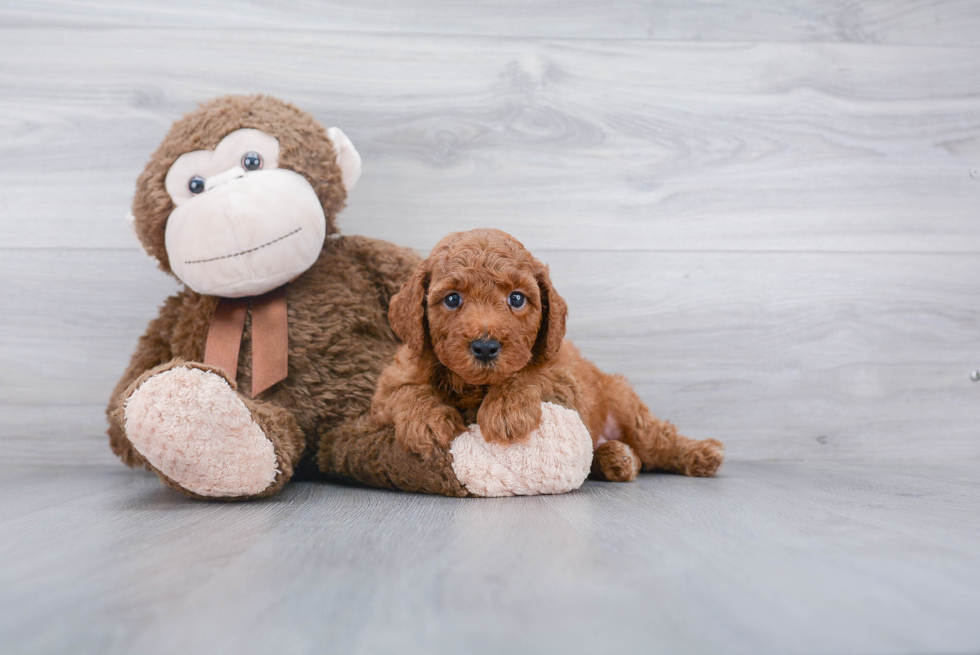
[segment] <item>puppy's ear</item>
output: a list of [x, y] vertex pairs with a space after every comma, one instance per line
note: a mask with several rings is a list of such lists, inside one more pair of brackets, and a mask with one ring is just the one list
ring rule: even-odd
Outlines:
[[560, 350], [565, 333], [566, 328], [567, 306], [564, 300], [555, 290], [551, 282], [547, 266], [535, 259], [533, 263], [534, 274], [540, 290], [542, 309], [541, 323], [533, 350], [535, 357], [538, 361], [546, 361], [555, 357]]
[[431, 261], [427, 259], [421, 263], [409, 281], [391, 298], [388, 313], [390, 325], [398, 338], [404, 343], [417, 355], [421, 355], [424, 351], [426, 344], [426, 296], [430, 278], [431, 268]]

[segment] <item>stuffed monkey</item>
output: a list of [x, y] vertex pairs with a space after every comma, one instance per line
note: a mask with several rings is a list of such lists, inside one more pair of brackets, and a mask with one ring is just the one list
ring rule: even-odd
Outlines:
[[[231, 96], [214, 99], [176, 122], [139, 177], [130, 220], [142, 246], [163, 271], [178, 278], [185, 287], [166, 301], [141, 338], [126, 371], [113, 393], [107, 410], [111, 450], [129, 466], [143, 466], [156, 472], [164, 483], [194, 498], [243, 499], [271, 496], [301, 468], [395, 489], [460, 496], [566, 491], [582, 483], [592, 457], [581, 452], [583, 427], [576, 413], [558, 407], [546, 415], [536, 437], [507, 453], [488, 453], [472, 431], [462, 434], [455, 454], [446, 450], [424, 460], [399, 448], [390, 428], [380, 429], [370, 419], [369, 408], [377, 377], [399, 344], [387, 320], [389, 300], [411, 276], [421, 258], [411, 250], [364, 237], [338, 236], [334, 221], [360, 174], [360, 156], [339, 128], [324, 129], [309, 114], [269, 96]], [[577, 443], [577, 456], [543, 471], [521, 471], [521, 448], [564, 448]], [[482, 481], [480, 488], [466, 485], [472, 475]]]

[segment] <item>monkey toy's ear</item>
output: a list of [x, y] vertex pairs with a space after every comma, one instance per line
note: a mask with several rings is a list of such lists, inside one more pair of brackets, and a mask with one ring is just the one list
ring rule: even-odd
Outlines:
[[126, 220], [130, 230], [137, 243], [138, 243], [141, 251], [145, 255], [152, 261], [157, 262], [157, 258], [148, 251], [140, 238], [136, 228], [136, 218], [132, 211], [127, 213]]
[[357, 185], [361, 172], [361, 158], [353, 144], [339, 127], [331, 127], [326, 131], [337, 153], [337, 163], [341, 170], [344, 187], [348, 194]]

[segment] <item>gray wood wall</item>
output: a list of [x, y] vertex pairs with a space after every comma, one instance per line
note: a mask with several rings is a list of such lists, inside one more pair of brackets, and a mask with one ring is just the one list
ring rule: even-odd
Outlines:
[[502, 0], [487, 2], [364, 0], [356, 2], [20, 2], [0, 1], [0, 458], [17, 462], [110, 462], [101, 409], [145, 324], [175, 285], [140, 253], [125, 221], [136, 177], [172, 121], [200, 101], [223, 93], [266, 92], [287, 99], [346, 131], [364, 156], [364, 175], [340, 221], [343, 231], [381, 237], [426, 251], [448, 231], [489, 225], [511, 231], [552, 267], [555, 283], [571, 305], [569, 334], [601, 367], [628, 375], [651, 407], [692, 436], [724, 439], [731, 459], [940, 459], [980, 457], [980, 384], [969, 379], [980, 360], [980, 4], [973, 0], [830, 2], [811, 0], [628, 1]]

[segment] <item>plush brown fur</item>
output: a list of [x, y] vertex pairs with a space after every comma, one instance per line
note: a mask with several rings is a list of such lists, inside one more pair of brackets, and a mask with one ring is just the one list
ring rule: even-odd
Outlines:
[[437, 450], [426, 460], [406, 450], [395, 439], [391, 426], [378, 426], [368, 412], [361, 416], [322, 433], [317, 461], [322, 472], [371, 486], [418, 493], [437, 494], [456, 497], [473, 496], [457, 479], [452, 467], [452, 458], [448, 450]]
[[[368, 410], [377, 377], [398, 346], [387, 319], [389, 300], [411, 275], [420, 259], [413, 251], [371, 238], [328, 236], [316, 264], [287, 287], [289, 334], [289, 376], [254, 399], [242, 397], [255, 420], [274, 444], [281, 472], [272, 486], [260, 495], [275, 493], [299, 466], [313, 465], [319, 439], [344, 423], [348, 435], [355, 420]], [[300, 173], [310, 182], [323, 204], [328, 234], [335, 233], [334, 220], [346, 197], [333, 147], [325, 131], [311, 116], [288, 104], [267, 96], [237, 96], [214, 99], [176, 122], [139, 179], [133, 207], [139, 239], [165, 272], [171, 273], [163, 239], [167, 218], [175, 208], [163, 185], [167, 171], [179, 155], [189, 151], [214, 148], [225, 135], [240, 128], [257, 128], [280, 139], [279, 167]], [[111, 449], [129, 466], [149, 465], [126, 438], [123, 405], [142, 380], [177, 364], [212, 370], [201, 363], [208, 330], [218, 299], [186, 289], [167, 299], [139, 342], [126, 372], [114, 390], [107, 410]], [[240, 352], [237, 387], [251, 388], [250, 326], [247, 322]], [[344, 442], [358, 454], [374, 442]], [[354, 455], [347, 457], [367, 467], [371, 464]], [[383, 441], [385, 436], [370, 428], [362, 428]], [[160, 473], [166, 483], [179, 487]]]
[[[714, 440], [695, 441], [678, 435], [673, 425], [655, 418], [623, 377], [606, 375], [581, 356], [571, 342], [563, 340], [567, 306], [551, 284], [547, 268], [511, 236], [495, 229], [451, 234], [441, 241], [413, 275], [411, 282], [392, 299], [389, 315], [392, 327], [405, 344], [398, 349], [394, 363], [383, 371], [372, 405], [372, 413], [380, 425], [394, 425], [396, 440], [407, 450], [428, 457], [445, 450], [456, 435], [475, 418], [488, 442], [522, 442], [540, 423], [542, 401], [555, 402], [577, 410], [597, 446], [602, 439], [612, 439], [621, 445], [602, 444], [596, 453], [597, 476], [624, 481], [634, 479], [640, 463], [644, 470], [662, 470], [697, 476], [713, 475], [723, 459], [723, 445]], [[478, 360], [471, 351], [472, 341], [490, 337], [500, 342], [499, 356], [488, 364]], [[523, 293], [527, 301], [519, 308], [507, 303], [513, 291]], [[453, 292], [462, 297], [462, 305], [452, 309], [443, 301]]]

